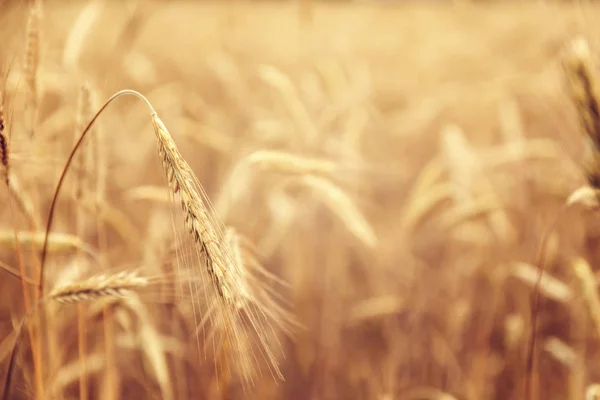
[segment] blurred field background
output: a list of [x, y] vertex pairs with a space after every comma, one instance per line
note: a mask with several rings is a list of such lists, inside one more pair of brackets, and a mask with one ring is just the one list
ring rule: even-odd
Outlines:
[[[15, 189], [0, 188], [0, 262], [17, 271], [21, 251], [31, 277], [36, 276], [41, 248], [35, 240], [16, 250], [13, 229], [43, 233], [55, 184], [77, 136], [98, 107], [117, 89], [135, 89], [147, 96], [163, 119], [224, 222], [248, 238], [265, 268], [290, 284], [278, 290], [301, 325], [291, 338], [282, 334], [281, 370], [286, 380], [280, 383], [267, 372], [244, 392], [237, 377], [219, 378], [220, 363], [197, 355], [194, 327], [184, 307], [147, 304], [145, 321], [156, 335], [144, 336], [135, 319], [112, 303], [48, 306], [43, 385], [46, 398], [301, 399], [499, 399], [524, 399], [527, 348], [531, 327], [531, 293], [537, 274], [537, 253], [545, 231], [571, 192], [585, 183], [581, 165], [585, 138], [566, 92], [560, 58], [566, 45], [577, 36], [587, 37], [594, 55], [600, 52], [599, 7], [590, 2], [287, 2], [97, 1], [43, 1], [36, 80], [37, 111], [29, 109], [31, 88], [26, 71], [28, 3], [0, 1], [2, 86], [12, 174], [26, 206], [7, 205]], [[123, 97], [105, 110], [82, 151], [92, 159], [104, 148], [106, 172], [80, 166], [69, 173], [57, 206], [53, 232], [73, 235], [79, 245], [57, 245], [50, 253], [46, 274], [48, 288], [72, 275], [81, 265], [81, 247], [99, 255], [104, 266], [144, 265], [159, 271], [174, 238], [171, 207], [147, 111], [139, 101]], [[538, 399], [596, 399], [600, 377], [600, 319], [596, 275], [600, 232], [595, 214], [577, 207], [563, 215], [546, 247], [546, 273], [541, 283], [534, 375]], [[3, 383], [15, 339], [22, 343], [13, 372], [11, 399], [36, 399], [36, 387], [27, 333], [15, 334], [25, 311], [22, 283], [15, 275], [0, 270], [0, 369]], [[300, 172], [247, 159], [266, 149], [326, 162], [327, 168]], [[167, 360], [167, 373], [158, 373], [152, 339]], [[82, 84], [91, 99], [86, 113], [82, 109]], [[80, 357], [82, 336], [86, 343], [86, 363]], [[322, 184], [335, 188], [333, 192], [318, 191]]]

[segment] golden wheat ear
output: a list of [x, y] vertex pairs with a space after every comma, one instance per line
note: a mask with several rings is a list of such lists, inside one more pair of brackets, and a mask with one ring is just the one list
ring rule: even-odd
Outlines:
[[[283, 326], [284, 315], [268, 295], [268, 291], [261, 289], [256, 274], [252, 275], [241, 257], [237, 256], [238, 248], [220, 220], [192, 170], [180, 153], [166, 127], [157, 114], [153, 113], [153, 124], [159, 144], [159, 154], [172, 193], [177, 196], [184, 215], [184, 223], [187, 233], [182, 240], [191, 240], [192, 259], [178, 254], [186, 270], [192, 274], [192, 302], [201, 304], [194, 307], [195, 313], [194, 318], [199, 330], [210, 327], [212, 341], [222, 352], [216, 357], [227, 360], [224, 364], [241, 376], [244, 387], [251, 385], [260, 368], [256, 359], [262, 357], [274, 378], [283, 379], [275, 352], [278, 343], [275, 328]], [[203, 287], [206, 302], [197, 294], [199, 285]]]
[[91, 277], [83, 281], [61, 285], [50, 292], [47, 298], [60, 303], [74, 303], [93, 300], [103, 297], [126, 297], [138, 290], [148, 287], [152, 283], [151, 279], [141, 276], [136, 271], [125, 271], [110, 275], [100, 275]]

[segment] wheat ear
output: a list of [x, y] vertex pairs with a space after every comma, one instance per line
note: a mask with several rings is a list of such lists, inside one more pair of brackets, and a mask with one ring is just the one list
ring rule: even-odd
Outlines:
[[238, 294], [245, 291], [243, 281], [235, 278], [235, 266], [224, 239], [224, 234], [214, 219], [213, 211], [207, 208], [203, 200], [204, 196], [197, 184], [195, 175], [189, 165], [181, 155], [166, 127], [157, 114], [153, 113], [152, 120], [156, 135], [158, 139], [159, 153], [168, 182], [174, 194], [178, 194], [184, 214], [186, 228], [196, 244], [200, 246], [200, 250], [206, 257], [205, 265], [208, 273], [214, 283], [219, 295], [228, 304], [237, 307], [242, 307], [243, 297]]
[[266, 171], [273, 171], [282, 173], [302, 175], [309, 174], [330, 176], [335, 172], [336, 166], [335, 162], [329, 160], [305, 157], [291, 153], [281, 151], [265, 150], [258, 150], [248, 156], [246, 159], [248, 166], [255, 166]]
[[51, 291], [48, 298], [61, 303], [76, 303], [82, 301], [94, 300], [103, 297], [123, 297], [129, 295], [134, 291], [148, 286], [151, 283], [149, 278], [139, 276], [136, 272], [126, 271], [111, 275], [100, 275], [92, 277], [80, 282], [64, 284]]
[[39, 91], [38, 84], [38, 74], [40, 55], [40, 42], [41, 32], [42, 10], [42, 0], [34, 0], [33, 4], [29, 10], [27, 26], [26, 49], [25, 64], [24, 68], [25, 72], [25, 78], [27, 86], [27, 104], [29, 115], [29, 128], [30, 138], [34, 135], [36, 121], [37, 119]]

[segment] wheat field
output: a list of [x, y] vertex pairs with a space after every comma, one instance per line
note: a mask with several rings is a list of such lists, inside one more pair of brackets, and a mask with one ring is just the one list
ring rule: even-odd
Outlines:
[[196, 399], [551, 400], [600, 399], [599, 219], [597, 215], [600, 181], [600, 31], [596, 28], [600, 7], [589, 1], [570, 2], [236, 1], [0, 1], [0, 245], [0, 399]]

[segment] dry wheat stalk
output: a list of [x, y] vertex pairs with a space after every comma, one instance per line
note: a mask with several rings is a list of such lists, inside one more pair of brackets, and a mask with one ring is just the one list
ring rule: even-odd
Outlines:
[[37, 214], [33, 199], [26, 190], [24, 190], [17, 175], [12, 171], [8, 183], [8, 189], [9, 193], [16, 202], [17, 206], [28, 219], [30, 223], [31, 228], [36, 231], [40, 231], [41, 224], [39, 216]]
[[159, 332], [153, 323], [151, 315], [146, 305], [138, 296], [130, 296], [123, 300], [123, 303], [137, 319], [137, 343], [140, 349], [146, 357], [160, 387], [161, 391], [161, 398], [165, 400], [173, 400], [173, 391], [165, 345]]
[[[82, 200], [84, 192], [91, 190], [89, 182], [91, 177], [89, 165], [92, 161], [90, 159], [90, 150], [94, 150], [92, 146], [87, 146], [85, 151], [74, 157], [73, 166], [76, 177], [74, 181], [74, 197], [76, 201]], [[85, 84], [80, 86], [80, 91], [78, 101], [78, 110], [74, 132], [74, 142], [76, 143], [80, 133], [85, 128], [85, 124], [93, 113], [91, 104], [89, 88]], [[83, 227], [83, 215], [78, 215], [78, 231], [81, 235]]]
[[102, 372], [106, 367], [105, 355], [101, 352], [96, 352], [88, 355], [84, 364], [80, 359], [72, 362], [61, 367], [51, 381], [49, 386], [50, 388], [50, 394], [53, 395], [53, 398], [58, 397], [58, 394], [63, 392], [68, 386], [80, 379], [82, 375], [93, 375]]
[[[109, 153], [106, 139], [104, 137], [104, 131], [101, 125], [97, 125], [95, 128], [95, 134], [92, 141], [91, 152], [92, 153], [90, 157], [93, 158], [93, 162], [90, 168], [94, 168], [95, 175], [90, 181], [90, 185], [92, 186], [92, 190], [95, 190], [97, 207], [106, 204], [106, 194], [108, 185], [109, 163]], [[98, 95], [96, 90], [90, 84], [88, 87], [88, 100], [90, 105], [90, 109], [94, 110], [98, 109]], [[95, 163], [95, 169], [93, 166]]]
[[596, 278], [590, 266], [586, 260], [582, 258], [577, 258], [571, 263], [576, 276], [579, 280], [584, 299], [588, 307], [589, 312], [596, 329], [597, 334], [600, 335], [600, 296], [598, 295]]
[[[85, 236], [86, 223], [88, 219], [84, 211], [81, 206], [81, 201], [84, 197], [84, 193], [87, 193], [93, 189], [93, 183], [88, 182], [92, 180], [91, 173], [92, 166], [89, 165], [93, 162], [90, 153], [94, 151], [93, 146], [87, 146], [84, 152], [77, 155], [73, 160], [76, 177], [73, 181], [74, 187], [74, 195], [76, 206], [75, 222], [77, 236], [81, 237]], [[89, 119], [93, 113], [90, 98], [90, 92], [88, 87], [84, 84], [80, 88], [78, 103], [78, 111], [75, 122], [74, 143], [76, 144], [80, 132], [85, 129], [85, 121]], [[86, 360], [88, 343], [87, 338], [87, 324], [86, 309], [84, 304], [78, 304], [77, 322], [78, 328], [78, 355], [82, 363], [84, 369], [86, 369]], [[79, 393], [81, 400], [88, 400], [88, 376], [82, 373], [79, 385]], [[83, 263], [83, 255], [78, 251], [77, 258], [77, 265], [81, 266]], [[106, 324], [110, 324], [110, 320], [106, 318], [104, 319], [106, 338], [108, 339], [109, 332], [106, 328]], [[113, 352], [113, 348], [107, 346], [106, 352]]]
[[48, 298], [61, 303], [74, 303], [82, 301], [94, 300], [103, 297], [123, 297], [128, 295], [132, 292], [148, 286], [152, 281], [148, 278], [139, 276], [136, 272], [125, 271], [110, 275], [100, 275], [92, 277], [80, 282], [64, 284], [51, 291]]

